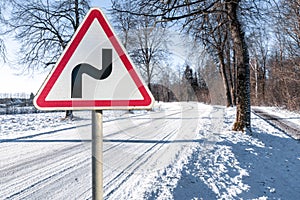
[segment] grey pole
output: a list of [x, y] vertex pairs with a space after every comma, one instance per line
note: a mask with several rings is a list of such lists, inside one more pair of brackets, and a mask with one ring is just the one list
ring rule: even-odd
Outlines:
[[92, 111], [92, 199], [95, 200], [99, 200], [103, 199], [103, 150], [103, 131], [102, 110], [94, 110], [96, 111]]

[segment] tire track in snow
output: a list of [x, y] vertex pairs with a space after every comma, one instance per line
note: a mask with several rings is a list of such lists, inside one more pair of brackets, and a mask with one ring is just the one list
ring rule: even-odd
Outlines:
[[[160, 150], [166, 142], [159, 142], [155, 143], [147, 149], [140, 155], [138, 157], [135, 161], [130, 163], [128, 166], [119, 173], [104, 186], [104, 190], [110, 190], [107, 188], [112, 187], [112, 184], [116, 184], [113, 182], [118, 180], [121, 183], [118, 183], [116, 187], [116, 185], [113, 185], [114, 188], [109, 192], [105, 195], [105, 199], [109, 198], [114, 192], [132, 176], [138, 168], [139, 168], [149, 160], [152, 156], [156, 154], [156, 152]], [[160, 140], [162, 140], [163, 141], [171, 138], [176, 132], [176, 130], [172, 130], [170, 133]], [[148, 154], [150, 154], [146, 157], [144, 157]], [[153, 149], [156, 148], [155, 150]], [[121, 182], [120, 180], [121, 177]]]
[[[104, 136], [104, 138], [108, 138], [108, 137], [117, 135], [118, 134], [122, 134], [122, 133], [136, 128], [136, 126], [132, 126], [126, 129], [123, 129], [123, 130], [112, 133]], [[182, 111], [169, 114], [164, 117], [168, 117], [176, 115], [193, 109], [193, 107], [189, 107], [191, 108], [188, 108]], [[113, 149], [123, 144], [122, 143], [121, 141], [120, 143], [109, 147], [109, 148], [103, 150], [103, 154], [104, 153]], [[152, 118], [151, 117], [152, 121], [157, 121], [163, 119], [161, 118]], [[143, 126], [144, 125], [149, 124], [148, 120], [147, 122], [142, 122], [144, 123], [139, 124], [139, 126]], [[125, 140], [129, 141], [136, 136], [132, 136]], [[104, 139], [103, 142], [110, 142], [110, 140], [108, 139]]]
[[[77, 158], [87, 150], [81, 148], [82, 144], [78, 144], [78, 145], [67, 147], [53, 151], [36, 155], [33, 157], [26, 157], [26, 159], [20, 159], [7, 165], [0, 169], [1, 181], [0, 180], [1, 189], [0, 198], [10, 199], [13, 198], [18, 198], [27, 194], [29, 195], [43, 186], [47, 182], [53, 182], [59, 174], [61, 175], [67, 172], [74, 171], [77, 162], [81, 160]], [[13, 149], [16, 143], [27, 144], [33, 143], [35, 145], [41, 142], [48, 141], [47, 139], [40, 140], [30, 140], [33, 138], [37, 138], [45, 136], [50, 137], [54, 134], [64, 133], [66, 131], [90, 125], [89, 124], [75, 126], [57, 129], [52, 131], [42, 132], [25, 136], [9, 139], [4, 139], [0, 140], [1, 145], [0, 148], [5, 151], [9, 148]], [[104, 121], [104, 123], [112, 121], [125, 120], [131, 117], [122, 117], [124, 118]], [[39, 152], [39, 147], [34, 148], [37, 150], [30, 150], [25, 152], [31, 152], [35, 151]], [[65, 166], [67, 161], [71, 166], [66, 168], [60, 166]], [[68, 140], [63, 140], [66, 144], [68, 144]], [[132, 117], [143, 116], [144, 114]], [[56, 169], [59, 173], [54, 173]], [[90, 160], [90, 154], [87, 159]], [[52, 142], [55, 140], [48, 140]]]
[[45, 162], [51, 160], [52, 163], [57, 161], [57, 158], [61, 155], [65, 155], [61, 158], [68, 157], [67, 153], [71, 153], [76, 154], [77, 152], [78, 151], [74, 151], [82, 144], [78, 144], [80, 145], [77, 145], [65, 148], [48, 155], [42, 154], [43, 155], [39, 155], [31, 159], [27, 159], [23, 162], [21, 163], [13, 164], [9, 165], [4, 168], [0, 169], [0, 174], [11, 175], [15, 173], [16, 171], [20, 171], [23, 169], [25, 169], [31, 166], [37, 165]]
[[[86, 150], [82, 148], [82, 144], [72, 146], [61, 149], [55, 152], [51, 152], [48, 154], [42, 154], [18, 164], [9, 166], [5, 168], [0, 170], [1, 178], [1, 194], [0, 198], [10, 199], [24, 193], [30, 193], [34, 186], [41, 185], [44, 181], [54, 177], [55, 174], [60, 174], [55, 172], [57, 171], [60, 172], [72, 170], [77, 163], [83, 160], [87, 160], [85, 154], [86, 154]], [[68, 163], [71, 167], [68, 167]]]
[[[178, 129], [173, 129], [165, 136], [159, 140], [149, 142], [154, 145], [152, 145], [141, 154], [132, 162], [124, 168], [117, 174], [107, 183], [105, 183], [104, 190], [109, 192], [105, 195], [105, 199], [109, 198], [112, 195], [117, 191], [119, 187], [126, 183], [131, 176], [140, 168], [149, 161], [149, 159], [153, 156], [162, 148], [164, 144], [169, 143], [171, 138], [175, 135]], [[138, 143], [143, 143], [143, 141], [139, 142], [136, 142], [136, 140], [131, 140], [137, 136], [132, 136], [123, 140], [104, 139], [105, 143], [113, 142], [117, 142], [118, 144], [112, 146], [104, 150], [104, 153], [108, 152], [128, 142]], [[194, 106], [189, 106], [187, 109], [177, 112], [166, 115], [163, 117], [152, 118], [152, 122], [164, 119], [166, 117], [175, 116], [173, 115], [181, 114], [188, 110], [192, 110]], [[125, 129], [105, 136], [105, 138], [109, 136], [115, 136], [120, 133], [120, 134], [126, 131], [136, 128], [136, 126], [132, 126]], [[91, 199], [90, 192], [92, 188], [91, 187], [82, 193], [80, 197], [85, 197], [85, 199]], [[169, 121], [164, 124], [160, 124], [160, 129], [163, 129], [173, 124]], [[139, 124], [139, 126], [148, 124], [150, 121]], [[157, 115], [161, 115], [161, 113], [154, 113]], [[160, 130], [156, 131], [160, 132]], [[123, 120], [124, 118], [120, 119]], [[106, 177], [103, 178], [106, 179]]]
[[8, 139], [0, 139], [0, 143], [15, 142], [20, 141], [18, 140], [29, 139], [45, 135], [54, 134], [58, 132], [60, 132], [74, 129], [87, 126], [88, 126], [92, 125], [90, 124], [91, 123], [77, 126], [66, 127], [68, 128], [57, 129], [52, 131], [43, 132], [31, 135], [24, 136], [16, 138]]
[[[67, 176], [67, 175], [83, 168], [82, 165], [87, 166], [89, 158], [85, 157], [86, 148], [82, 148], [82, 143], [71, 147], [67, 147], [63, 150], [49, 151], [49, 153], [38, 155], [34, 154], [34, 158], [28, 156], [29, 160], [21, 160], [21, 163], [11, 163], [0, 171], [1, 176], [4, 177], [1, 173], [6, 173], [8, 176], [4, 183], [1, 183], [1, 192], [0, 198], [7, 198], [11, 199], [20, 198], [29, 198], [36, 197], [34, 194], [42, 195], [36, 191], [43, 190], [46, 196], [49, 191], [42, 188], [47, 188], [51, 183], [56, 184], [57, 180]], [[174, 129], [170, 133], [161, 139], [162, 142], [153, 143], [145, 152], [141, 151], [142, 155], [138, 155], [138, 159], [128, 168], [129, 172], [125, 173], [125, 177], [121, 176], [120, 181], [117, 185], [121, 186], [143, 165], [147, 163], [156, 152], [163, 147], [164, 143], [163, 141], [173, 137], [176, 132]], [[14, 145], [21, 140], [25, 141], [32, 138], [38, 138], [44, 136], [51, 138], [53, 134], [61, 134], [65, 131], [78, 128], [77, 126], [57, 130], [35, 134], [29, 136], [25, 136], [8, 140], [1, 140], [0, 143], [6, 144], [0, 147], [10, 148], [15, 148]], [[166, 117], [182, 113], [188, 110], [193, 110], [192, 105], [190, 108], [174, 113], [165, 116], [159, 117], [155, 120], [162, 119]], [[38, 152], [41, 147], [41, 143], [35, 147], [35, 145], [38, 140], [34, 140], [36, 142], [24, 144], [24, 146], [29, 145], [33, 145]], [[169, 119], [167, 124], [159, 124], [162, 126], [167, 126], [171, 127], [175, 120]], [[85, 195], [91, 188], [87, 190], [84, 188], [80, 194]], [[128, 116], [130, 117], [119, 119], [124, 120], [137, 117], [138, 116]], [[2, 185], [7, 186], [11, 185], [11, 188], [7, 187], [5, 189]], [[138, 125], [142, 124], [146, 125], [150, 122], [144, 122]], [[25, 152], [31, 153], [34, 151], [30, 150]], [[4, 190], [8, 195], [2, 193]], [[118, 187], [115, 187], [113, 194]], [[91, 124], [85, 124], [84, 126], [88, 126]], [[66, 144], [71, 145], [68, 141]], [[161, 112], [156, 114], [161, 115]], [[114, 121], [119, 121], [116, 118]], [[105, 123], [113, 120], [103, 122]], [[132, 126], [131, 130], [135, 128]]]
[[46, 187], [52, 183], [56, 182], [58, 179], [64, 176], [66, 176], [72, 172], [76, 170], [84, 165], [84, 166], [88, 165], [88, 160], [90, 160], [90, 158], [88, 158], [84, 160], [78, 163], [79, 162], [74, 162], [74, 164], [68, 165], [68, 167], [60, 169], [61, 170], [55, 170], [52, 174], [45, 177], [46, 176], [40, 176], [45, 178], [39, 178], [38, 181], [35, 182], [23, 189], [17, 192], [6, 198], [4, 199], [13, 199], [17, 197], [20, 199], [23, 199], [27, 197], [30, 197], [31, 194], [42, 188]]
[[[109, 182], [105, 184], [104, 188], [105, 194], [104, 199], [108, 199], [124, 184], [130, 179], [133, 174], [137, 173], [138, 170], [142, 168], [142, 166], [146, 164], [155, 155], [168, 143], [168, 145], [173, 137], [178, 135], [178, 130], [182, 128], [181, 126], [174, 129], [174, 120], [168, 119], [167, 124], [164, 125], [160, 124], [162, 128], [171, 128], [171, 131], [161, 139], [142, 141], [144, 140], [133, 140], [132, 143], [149, 144], [154, 144], [149, 147], [132, 162], [115, 176]], [[195, 109], [193, 106], [189, 106], [188, 108], [178, 112], [167, 115], [167, 116], [156, 118], [161, 120], [174, 115], [183, 114], [187, 111]], [[127, 140], [119, 140], [121, 146], [125, 141], [125, 144]], [[114, 142], [118, 142], [118, 140], [111, 140]], [[158, 132], [162, 132], [163, 131], [155, 130]], [[132, 140], [128, 139], [128, 143]], [[182, 118], [179, 119], [182, 120]], [[109, 140], [106, 141], [109, 142]]]
[[[188, 135], [189, 139], [184, 146], [183, 145], [177, 154], [175, 159], [161, 172], [155, 178], [152, 182], [152, 186], [146, 190], [145, 189], [144, 195], [145, 199], [173, 199], [174, 188], [176, 189], [178, 181], [180, 180], [185, 167], [196, 148], [200, 145], [208, 146], [207, 136], [199, 137], [202, 132], [211, 129], [217, 132], [218, 124], [219, 120], [212, 124], [208, 116], [212, 115], [213, 118], [220, 116], [219, 109], [210, 109], [206, 108], [202, 110], [200, 109], [197, 111], [200, 113], [198, 122], [201, 129], [197, 129], [188, 131], [190, 134]], [[190, 185], [185, 185], [182, 187], [187, 189], [187, 190], [191, 189]], [[185, 130], [191, 125], [187, 124], [183, 124], [186, 126], [181, 130]], [[188, 144], [187, 142], [192, 142], [193, 143]], [[177, 199], [185, 199], [181, 197]], [[195, 121], [190, 122], [195, 124]], [[193, 133], [196, 135], [189, 135]], [[191, 114], [193, 115], [193, 113], [188, 113]]]

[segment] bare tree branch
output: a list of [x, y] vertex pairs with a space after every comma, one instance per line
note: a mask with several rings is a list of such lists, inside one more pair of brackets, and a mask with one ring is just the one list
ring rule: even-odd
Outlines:
[[18, 64], [24, 66], [23, 71], [36, 71], [36, 70], [50, 67], [54, 64], [78, 27], [80, 19], [84, 17], [89, 8], [89, 0], [66, 0], [58, 1], [30, 0], [26, 1], [18, 0], [11, 0], [12, 10], [10, 17], [5, 20], [8, 30], [5, 34], [14, 34], [14, 37], [20, 42], [21, 46], [18, 53], [19, 57]]

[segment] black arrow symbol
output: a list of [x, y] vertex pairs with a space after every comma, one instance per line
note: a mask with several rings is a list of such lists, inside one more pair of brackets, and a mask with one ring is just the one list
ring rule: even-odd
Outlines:
[[102, 69], [100, 70], [96, 68], [89, 64], [85, 63], [78, 64], [72, 71], [71, 95], [71, 98], [82, 98], [82, 75], [85, 74], [97, 80], [101, 80], [105, 79], [110, 76], [110, 75], [112, 71], [112, 49], [102, 49]]

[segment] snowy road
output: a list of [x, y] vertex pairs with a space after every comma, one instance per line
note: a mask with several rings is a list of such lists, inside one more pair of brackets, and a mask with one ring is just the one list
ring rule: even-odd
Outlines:
[[[204, 199], [298, 199], [300, 195], [300, 149], [299, 140], [292, 139], [284, 133], [256, 115], [252, 115], [252, 134], [230, 131], [235, 119], [235, 108], [227, 108], [220, 106], [212, 106], [199, 103], [174, 103], [156, 103], [154, 111], [135, 111], [131, 113], [120, 111], [104, 111], [104, 199], [114, 200], [119, 199], [175, 200]], [[75, 120], [71, 121], [60, 120], [64, 113], [48, 113], [17, 115], [0, 115], [0, 199], [91, 199], [91, 112], [77, 112]], [[275, 110], [281, 117], [300, 126], [300, 114], [293, 113], [273, 108], [261, 108], [266, 111]]]
[[[186, 155], [185, 151], [190, 151], [190, 146], [195, 142], [196, 135], [199, 131], [198, 121], [210, 114], [211, 106], [199, 106], [195, 103], [185, 104], [178, 104], [167, 109], [158, 107], [155, 112], [142, 112], [133, 115], [128, 113], [114, 119], [104, 120], [104, 196], [108, 199], [121, 199], [140, 196], [144, 195], [152, 185], [154, 178], [165, 171], [167, 167], [183, 159]], [[91, 127], [89, 122], [86, 118], [80, 117], [84, 120], [76, 120], [74, 124], [63, 128], [58, 127], [53, 131], [35, 133], [20, 137], [0, 140], [0, 150], [1, 154], [0, 163], [0, 186], [1, 190], [0, 199], [87, 199], [91, 198]]]
[[300, 138], [300, 126], [299, 126], [295, 123], [294, 123], [287, 119], [282, 118], [272, 114], [263, 111], [258, 108], [252, 108], [253, 114], [254, 114], [262, 118], [263, 119], [267, 120], [270, 124], [271, 125], [278, 128], [279, 130], [284, 132], [293, 138], [297, 140], [299, 140]]

